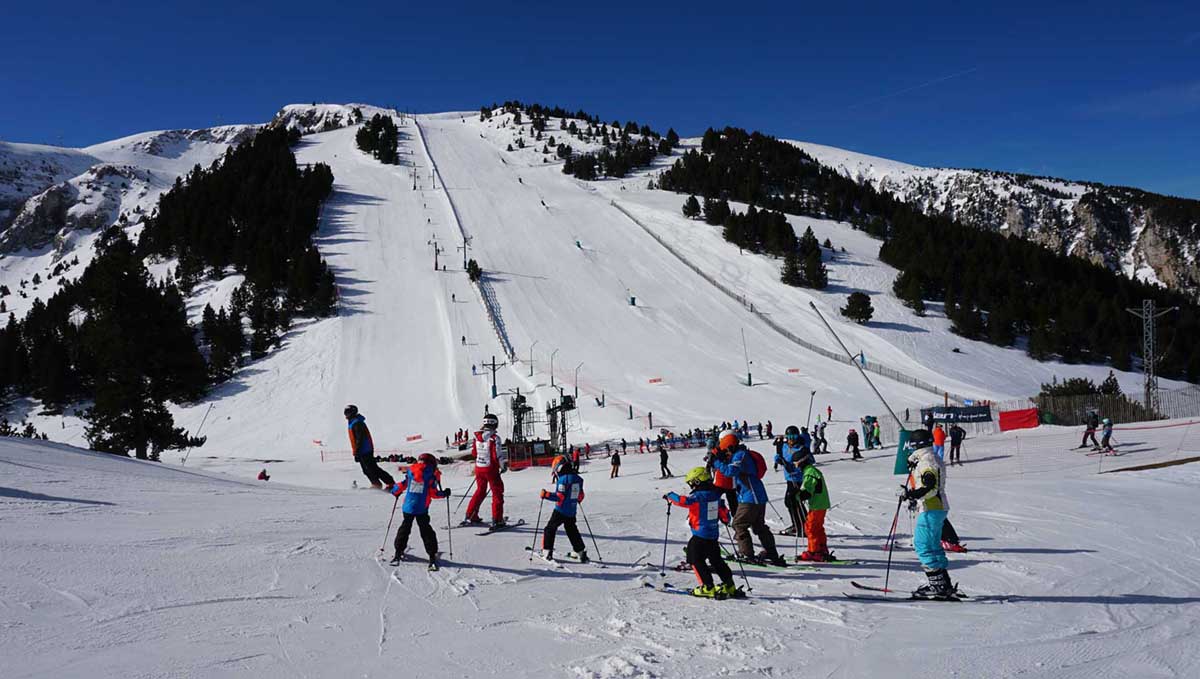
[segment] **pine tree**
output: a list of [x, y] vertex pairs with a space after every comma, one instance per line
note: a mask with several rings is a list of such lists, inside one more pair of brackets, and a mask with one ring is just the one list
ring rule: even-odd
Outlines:
[[841, 308], [842, 315], [854, 321], [859, 324], [865, 324], [870, 320], [873, 315], [874, 310], [869, 295], [859, 291], [850, 294], [847, 299], [847, 303], [845, 307]]
[[695, 196], [689, 196], [682, 208], [683, 215], [689, 219], [695, 219], [701, 214], [701, 207]]
[[801, 262], [799, 254], [797, 250], [792, 250], [785, 255], [781, 271], [781, 281], [790, 286], [800, 286], [804, 284], [804, 278], [801, 271]]
[[828, 274], [825, 266], [822, 261], [821, 255], [819, 249], [810, 253], [804, 258], [803, 269], [804, 286], [816, 289], [824, 289], [828, 284]]

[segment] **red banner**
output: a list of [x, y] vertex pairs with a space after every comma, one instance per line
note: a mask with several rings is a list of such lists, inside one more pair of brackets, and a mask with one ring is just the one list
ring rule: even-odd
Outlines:
[[800, 373], [802, 369], [796, 368], [789, 368], [787, 371], [788, 373], [793, 374]]
[[657, 378], [652, 378], [648, 380], [649, 385], [650, 384], [658, 384], [663, 382], [663, 378], [659, 377], [655, 377]]
[[414, 441], [418, 441], [422, 439], [422, 435], [420, 434], [406, 436], [406, 441], [410, 442]]
[[999, 413], [999, 426], [1001, 431], [1006, 431], [1018, 429], [1036, 428], [1039, 424], [1038, 410], [1035, 408], [1010, 411], [1003, 411]]

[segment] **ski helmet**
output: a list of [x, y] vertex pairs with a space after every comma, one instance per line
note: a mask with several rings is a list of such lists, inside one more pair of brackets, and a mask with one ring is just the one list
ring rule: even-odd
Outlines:
[[352, 418], [360, 414], [356, 405], [351, 404], [344, 407], [344, 416], [348, 418]]
[[739, 440], [737, 434], [728, 429], [723, 431], [720, 435], [718, 443], [718, 449], [722, 451], [730, 450], [737, 446]]
[[1111, 424], [1111, 422], [1110, 418], [1105, 417], [1102, 421], [1102, 423], [1106, 425]]
[[795, 425], [789, 425], [785, 431], [785, 437], [790, 438], [797, 438], [800, 436], [800, 432], [799, 428]]
[[418, 456], [417, 461], [424, 464], [429, 468], [437, 467], [438, 462], [437, 458], [430, 453], [424, 453]]
[[915, 451], [923, 448], [927, 448], [933, 446], [933, 438], [931, 432], [926, 429], [918, 429], [911, 432], [907, 445], [907, 449]]
[[685, 481], [689, 486], [694, 487], [712, 481], [712, 477], [709, 471], [704, 467], [695, 467], [686, 474]]
[[561, 476], [567, 474], [575, 473], [576, 470], [572, 460], [568, 457], [564, 457], [558, 464], [556, 468], [555, 473]]
[[491, 413], [486, 413], [483, 419], [483, 429], [489, 429], [494, 430], [498, 428], [498, 419], [496, 415]]

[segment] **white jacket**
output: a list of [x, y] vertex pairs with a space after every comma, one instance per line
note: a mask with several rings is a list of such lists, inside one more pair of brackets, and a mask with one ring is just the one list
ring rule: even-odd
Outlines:
[[913, 452], [908, 459], [910, 463], [915, 465], [911, 476], [914, 488], [920, 489], [928, 485], [930, 489], [919, 501], [919, 508], [921, 512], [932, 510], [949, 510], [950, 506], [946, 492], [946, 477], [944, 463], [934, 453], [932, 447], [925, 447]]
[[475, 457], [475, 467], [480, 468], [494, 467], [498, 470], [507, 464], [507, 457], [505, 449], [498, 435], [494, 432], [486, 433], [482, 431], [477, 431], [472, 446], [472, 451]]

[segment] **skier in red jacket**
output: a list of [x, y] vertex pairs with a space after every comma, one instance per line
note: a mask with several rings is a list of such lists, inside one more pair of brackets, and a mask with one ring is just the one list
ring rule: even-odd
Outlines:
[[479, 513], [480, 507], [490, 488], [492, 496], [492, 527], [498, 527], [506, 524], [503, 510], [504, 500], [504, 486], [501, 475], [508, 471], [507, 454], [496, 431], [498, 426], [498, 418], [493, 414], [485, 414], [482, 431], [476, 432], [472, 445], [472, 452], [475, 457], [475, 469], [476, 489], [467, 507], [466, 520], [471, 523], [483, 523]]

